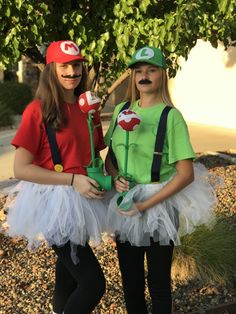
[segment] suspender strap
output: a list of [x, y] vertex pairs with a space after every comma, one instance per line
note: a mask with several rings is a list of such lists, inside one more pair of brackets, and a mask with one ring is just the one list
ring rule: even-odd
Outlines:
[[[117, 160], [114, 153], [112, 149], [112, 136], [114, 132], [117, 125], [117, 117], [113, 128], [113, 130], [111, 136], [109, 148], [108, 152], [111, 159], [111, 161], [113, 165], [117, 170], [118, 168]], [[120, 110], [117, 116], [118, 116], [120, 112], [124, 110], [129, 108], [130, 104], [130, 101], [129, 101], [125, 103]]]
[[157, 131], [156, 138], [155, 147], [152, 165], [151, 174], [151, 181], [154, 182], [158, 182], [160, 179], [160, 173], [162, 154], [163, 148], [166, 131], [167, 120], [168, 114], [172, 107], [168, 106], [166, 106], [163, 110], [161, 115], [160, 120]]
[[62, 167], [62, 162], [60, 152], [57, 144], [56, 137], [56, 130], [45, 124], [47, 134], [50, 147], [53, 163], [54, 165], [54, 169], [57, 171], [55, 166], [57, 165], [61, 165]]

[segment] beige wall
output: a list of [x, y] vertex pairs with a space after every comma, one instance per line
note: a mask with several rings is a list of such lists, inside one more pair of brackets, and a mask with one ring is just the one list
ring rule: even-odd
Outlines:
[[221, 43], [217, 49], [213, 48], [210, 43], [199, 40], [196, 46], [191, 50], [187, 62], [183, 59], [179, 60], [182, 68], [178, 72], [175, 78], [170, 80], [170, 91], [176, 107], [180, 109], [187, 121], [214, 126], [236, 129], [236, 48], [232, 47], [225, 51]]

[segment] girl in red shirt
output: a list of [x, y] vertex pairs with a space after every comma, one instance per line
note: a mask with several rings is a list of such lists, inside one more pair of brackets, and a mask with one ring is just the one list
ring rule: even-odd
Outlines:
[[[46, 65], [41, 77], [35, 100], [27, 106], [23, 114], [22, 122], [12, 143], [16, 148], [14, 167], [15, 177], [22, 180], [18, 186], [19, 193], [14, 203], [9, 209], [8, 219], [9, 235], [26, 237], [29, 248], [37, 248], [44, 239], [54, 250], [58, 257], [56, 265], [56, 279], [53, 303], [54, 313], [63, 314], [91, 313], [100, 300], [105, 290], [105, 281], [103, 273], [99, 264], [88, 243], [89, 239], [98, 244], [105, 224], [105, 208], [102, 201], [105, 191], [99, 191], [97, 182], [87, 176], [86, 168], [89, 164], [91, 159], [89, 132], [87, 124], [87, 114], [82, 113], [78, 105], [78, 96], [86, 90], [86, 74], [83, 62], [88, 61], [81, 54], [79, 49], [73, 41], [58, 41], [50, 44], [46, 53]], [[47, 127], [54, 133], [61, 161], [55, 164], [49, 142]], [[105, 147], [101, 125], [94, 129], [94, 145], [97, 154]], [[97, 112], [94, 116], [94, 125], [99, 125], [101, 121]]]

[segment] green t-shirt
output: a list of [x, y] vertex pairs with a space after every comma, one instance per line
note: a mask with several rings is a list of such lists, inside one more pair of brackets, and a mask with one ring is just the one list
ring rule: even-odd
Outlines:
[[[132, 175], [137, 183], [151, 183], [151, 170], [155, 145], [157, 129], [161, 114], [165, 106], [163, 103], [155, 105], [150, 107], [144, 108], [139, 107], [139, 103], [137, 100], [132, 106], [131, 110], [137, 113], [141, 119], [141, 123], [135, 130], [130, 132], [129, 137], [129, 148], [127, 172]], [[195, 154], [191, 145], [187, 126], [182, 114], [174, 107], [168, 114], [166, 133], [161, 164], [160, 177], [160, 182], [168, 180], [175, 172], [175, 162], [181, 160], [192, 158], [195, 158]], [[115, 107], [114, 113], [108, 130], [105, 136], [105, 142], [109, 147], [111, 136], [112, 135], [112, 149], [117, 159], [118, 166], [120, 171], [123, 172], [124, 168], [125, 152], [124, 146], [125, 140], [125, 132], [118, 124], [114, 131], [113, 136], [112, 133], [116, 118], [124, 103], [121, 103]]]

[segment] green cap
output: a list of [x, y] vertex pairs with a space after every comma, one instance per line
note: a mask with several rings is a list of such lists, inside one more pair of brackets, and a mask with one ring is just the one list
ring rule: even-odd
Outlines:
[[130, 62], [128, 65], [129, 68], [131, 68], [137, 63], [143, 62], [157, 66], [165, 69], [167, 67], [165, 58], [160, 49], [158, 48], [147, 46], [144, 47], [138, 50], [134, 53]]

